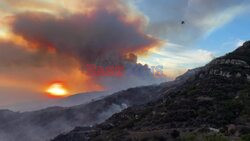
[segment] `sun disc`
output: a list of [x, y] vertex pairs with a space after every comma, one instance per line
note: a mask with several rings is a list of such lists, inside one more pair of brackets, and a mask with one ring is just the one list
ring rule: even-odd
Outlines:
[[53, 96], [66, 96], [68, 93], [68, 91], [62, 83], [53, 83], [53, 85], [52, 83], [46, 91], [48, 93]]

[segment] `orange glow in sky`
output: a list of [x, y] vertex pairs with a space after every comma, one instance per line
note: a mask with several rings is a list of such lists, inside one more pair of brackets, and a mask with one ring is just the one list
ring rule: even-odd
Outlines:
[[50, 85], [46, 91], [48, 93], [52, 96], [59, 96], [57, 97], [67, 96], [68, 95], [68, 91], [65, 87], [63, 83], [54, 83]]

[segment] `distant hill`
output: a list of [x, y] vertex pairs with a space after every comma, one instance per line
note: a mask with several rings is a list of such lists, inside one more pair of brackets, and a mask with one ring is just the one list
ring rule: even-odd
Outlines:
[[88, 103], [92, 101], [95, 101], [109, 95], [110, 93], [106, 91], [100, 91], [98, 92], [91, 92], [81, 93], [77, 94], [62, 98], [48, 99], [43, 100], [39, 101], [35, 101], [29, 102], [21, 103], [14, 105], [7, 106], [6, 109], [9, 109], [13, 111], [24, 112], [39, 110], [44, 109], [50, 107], [56, 106], [65, 107], [69, 107]]
[[143, 105], [133, 106], [126, 109], [119, 113], [115, 114], [104, 122], [93, 127], [78, 127], [66, 134], [61, 134], [52, 141], [83, 141], [87, 140], [96, 141], [250, 141], [250, 40], [231, 53], [213, 60], [205, 66], [194, 70], [190, 70], [186, 75], [177, 78], [177, 80], [187, 79], [182, 84], [175, 87], [170, 91], [161, 91], [162, 98]]

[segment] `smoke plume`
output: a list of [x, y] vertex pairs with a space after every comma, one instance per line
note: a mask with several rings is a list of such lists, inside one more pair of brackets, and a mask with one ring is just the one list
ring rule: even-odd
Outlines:
[[[80, 69], [86, 74], [86, 64], [94, 64], [100, 66], [116, 66], [121, 65], [125, 67], [125, 74], [121, 77], [117, 78], [111, 77], [98, 77], [92, 76], [94, 80], [104, 85], [108, 88], [117, 87], [125, 88], [140, 85], [149, 84], [157, 82], [147, 65], [143, 65], [137, 64], [137, 58], [136, 54], [146, 53], [148, 49], [158, 46], [161, 44], [160, 40], [144, 33], [144, 27], [146, 24], [144, 17], [136, 13], [126, 2], [109, 0], [104, 3], [100, 1], [86, 2], [83, 4], [90, 6], [93, 10], [83, 13], [64, 14], [59, 16], [47, 13], [37, 12], [27, 12], [15, 15], [11, 26], [13, 33], [21, 37], [25, 40], [33, 44], [36, 50], [45, 54], [52, 51], [55, 56], [63, 56], [73, 58], [80, 64]], [[35, 61], [31, 59], [23, 62]], [[65, 67], [69, 67], [66, 64]]]

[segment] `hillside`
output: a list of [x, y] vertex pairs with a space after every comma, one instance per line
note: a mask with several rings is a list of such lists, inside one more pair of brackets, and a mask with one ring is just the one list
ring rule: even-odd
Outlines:
[[[250, 40], [242, 46], [237, 49], [233, 52], [214, 60], [205, 66], [197, 69], [187, 79], [183, 84], [176, 87], [171, 91], [166, 91], [162, 93], [163, 97], [158, 100], [143, 105], [135, 106], [128, 108], [119, 113], [115, 114], [104, 122], [94, 127], [78, 127], [69, 133], [60, 135], [52, 141], [83, 141], [87, 140], [110, 141], [180, 141], [250, 141], [250, 54]], [[181, 79], [186, 77], [178, 77]]]
[[[170, 91], [172, 87], [176, 87], [185, 81], [183, 78], [182, 80], [170, 82], [163, 83], [160, 85], [155, 85], [132, 88], [115, 93], [109, 96], [103, 98], [99, 98], [88, 103], [70, 107], [52, 107], [36, 111], [26, 112], [14, 112], [7, 110], [0, 110], [0, 139], [2, 138], [6, 139], [3, 141], [45, 141], [50, 139], [56, 136], [61, 133], [67, 132], [71, 130], [75, 127], [79, 125], [86, 126], [91, 126], [95, 124], [100, 123], [104, 121], [108, 118], [115, 113], [119, 112], [124, 109], [131, 106], [140, 105], [159, 99], [164, 91]], [[78, 96], [73, 96], [66, 100], [62, 100], [64, 101], [72, 103], [76, 97], [78, 99], [85, 96], [77, 95]]]

